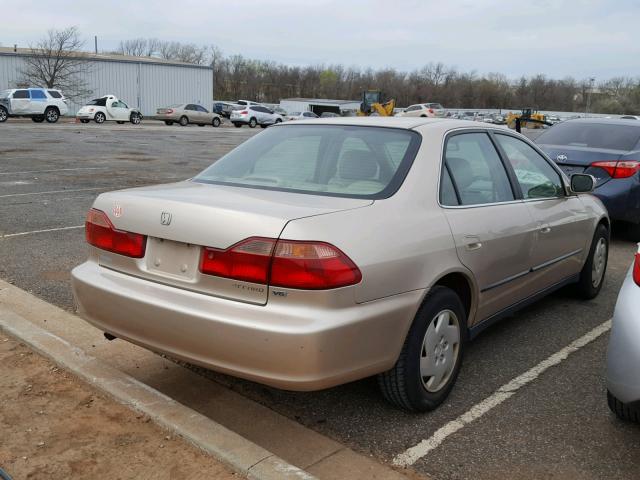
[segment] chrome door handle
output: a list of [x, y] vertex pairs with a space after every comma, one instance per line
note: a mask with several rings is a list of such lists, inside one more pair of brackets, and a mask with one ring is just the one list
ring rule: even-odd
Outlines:
[[544, 234], [545, 233], [549, 233], [551, 230], [552, 229], [548, 226], [546, 226], [541, 228], [540, 227], [540, 232]]
[[482, 243], [480, 242], [473, 242], [466, 245], [467, 250], [471, 251], [479, 249], [482, 247]]

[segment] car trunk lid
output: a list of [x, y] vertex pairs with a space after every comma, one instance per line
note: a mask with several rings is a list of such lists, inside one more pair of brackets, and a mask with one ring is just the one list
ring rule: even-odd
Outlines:
[[588, 147], [539, 144], [540, 148], [560, 167], [567, 176], [578, 173], [587, 173], [593, 175], [597, 181], [596, 186], [600, 186], [611, 179], [609, 175], [604, 169], [590, 166], [596, 162], [615, 162], [620, 160], [626, 152], [619, 150], [599, 149]]
[[250, 237], [278, 238], [289, 220], [367, 206], [371, 204], [371, 200], [343, 198], [316, 195], [296, 194], [261, 189], [211, 185], [188, 181], [179, 183], [112, 192], [100, 195], [93, 207], [105, 212], [116, 229], [147, 235], [146, 253], [142, 259], [134, 259], [99, 250], [98, 261], [105, 267], [151, 280], [203, 293], [264, 305], [267, 300], [267, 286], [226, 278], [204, 275], [198, 270], [203, 246], [224, 250]]

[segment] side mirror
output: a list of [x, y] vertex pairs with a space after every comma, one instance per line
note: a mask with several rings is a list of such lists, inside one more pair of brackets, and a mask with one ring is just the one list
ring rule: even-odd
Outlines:
[[589, 193], [594, 190], [596, 181], [594, 177], [590, 175], [586, 174], [572, 174], [570, 180], [570, 188], [572, 193]]

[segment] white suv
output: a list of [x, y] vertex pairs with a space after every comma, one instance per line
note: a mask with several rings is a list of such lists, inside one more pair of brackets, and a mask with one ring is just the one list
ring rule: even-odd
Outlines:
[[445, 109], [438, 103], [426, 103], [424, 104], [418, 104], [412, 105], [408, 107], [402, 112], [395, 116], [412, 117], [445, 117]]
[[68, 110], [66, 100], [61, 91], [55, 89], [35, 88], [28, 88], [26, 89], [11, 89], [0, 92], [0, 123], [6, 121], [8, 117], [30, 117], [34, 122], [39, 123], [46, 120], [49, 124], [57, 122], [60, 116], [67, 114]]
[[250, 128], [254, 128], [259, 124], [263, 129], [272, 124], [281, 123], [283, 120], [283, 116], [274, 112], [266, 107], [259, 105], [251, 105], [245, 106], [235, 107], [230, 116], [231, 121], [235, 127], [239, 128], [244, 124], [249, 125]]

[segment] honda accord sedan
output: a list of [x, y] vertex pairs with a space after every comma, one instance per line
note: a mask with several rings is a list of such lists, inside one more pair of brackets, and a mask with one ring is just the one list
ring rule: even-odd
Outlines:
[[580, 173], [569, 178], [528, 139], [499, 127], [445, 119], [353, 118], [303, 120], [275, 126], [246, 141], [195, 177], [183, 182], [100, 194], [86, 217], [86, 238], [90, 246], [89, 260], [72, 270], [73, 288], [81, 316], [107, 334], [214, 370], [284, 389], [319, 390], [377, 374], [384, 397], [397, 406], [410, 411], [432, 410], [446, 398], [458, 376], [467, 341], [498, 320], [558, 288], [571, 284], [586, 299], [595, 297], [602, 286], [607, 263], [610, 224], [605, 208], [591, 192], [594, 178]]

